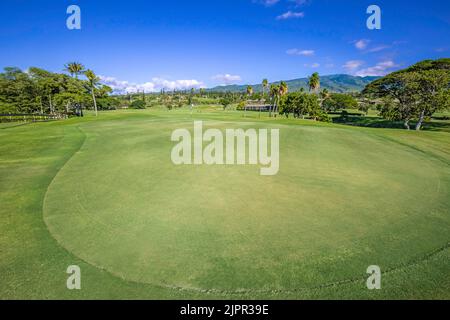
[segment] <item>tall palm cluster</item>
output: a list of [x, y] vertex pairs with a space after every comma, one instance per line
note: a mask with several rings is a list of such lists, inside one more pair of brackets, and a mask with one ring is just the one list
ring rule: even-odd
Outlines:
[[283, 96], [287, 95], [288, 91], [288, 86], [286, 82], [282, 81], [279, 85], [273, 84], [270, 87], [270, 89], [269, 94], [272, 102], [271, 107], [269, 114], [270, 118], [272, 115], [277, 116], [279, 112], [279, 105], [281, 100]]
[[78, 80], [78, 76], [84, 74], [87, 78], [93, 101], [94, 105], [95, 115], [98, 116], [97, 104], [95, 94], [95, 88], [99, 85], [100, 79], [93, 71], [89, 69], [85, 69], [84, 65], [78, 62], [70, 62], [65, 65], [65, 71], [69, 73], [72, 77], [74, 77]]

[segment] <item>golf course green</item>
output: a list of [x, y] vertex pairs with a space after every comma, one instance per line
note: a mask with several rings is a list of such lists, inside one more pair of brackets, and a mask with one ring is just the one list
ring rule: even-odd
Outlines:
[[[188, 110], [164, 111], [106, 111], [97, 118], [90, 114], [83, 119], [0, 127], [0, 285], [0, 298], [152, 298], [156, 299], [185, 298], [292, 298], [296, 299], [373, 298], [450, 298], [450, 137], [448, 132], [409, 132], [402, 130], [360, 128], [298, 120], [260, 118], [256, 112], [244, 117], [241, 112], [205, 110], [191, 114]], [[170, 156], [175, 143], [170, 140], [173, 131], [182, 127], [192, 131], [194, 120], [202, 120], [205, 128], [228, 129], [280, 129], [280, 167], [277, 176], [261, 176], [257, 165], [173, 165]], [[82, 290], [66, 290], [67, 265], [81, 266]], [[366, 268], [372, 265], [380, 266], [382, 273], [382, 290], [368, 290]]]

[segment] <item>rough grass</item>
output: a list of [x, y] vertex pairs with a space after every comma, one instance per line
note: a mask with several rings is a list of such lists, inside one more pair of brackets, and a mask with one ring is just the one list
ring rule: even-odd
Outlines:
[[[0, 130], [0, 242], [0, 298], [343, 298], [448, 298], [450, 294], [449, 242], [450, 144], [447, 133], [419, 133], [394, 130], [354, 128], [327, 124], [320, 125], [307, 121], [258, 119], [258, 115], [249, 113], [245, 119], [240, 112], [197, 112], [192, 115], [185, 111], [162, 112], [129, 111], [104, 113], [98, 119], [70, 120], [65, 122], [37, 124]], [[261, 177], [256, 166], [174, 167], [170, 160], [170, 134], [175, 127], [191, 128], [193, 119], [203, 119], [207, 126], [223, 128], [270, 127], [281, 129], [281, 171], [276, 177]], [[365, 288], [365, 269], [372, 264], [379, 264], [383, 271], [383, 289], [375, 293]], [[82, 270], [82, 291], [65, 290], [66, 269], [69, 264], [79, 264]]]

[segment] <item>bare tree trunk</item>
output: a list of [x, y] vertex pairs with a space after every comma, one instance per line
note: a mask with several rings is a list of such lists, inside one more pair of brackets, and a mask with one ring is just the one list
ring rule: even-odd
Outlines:
[[425, 114], [425, 110], [422, 110], [420, 116], [419, 121], [416, 126], [416, 131], [420, 131], [422, 127], [423, 121], [424, 123]]
[[409, 121], [411, 120], [408, 119], [404, 121], [404, 127], [408, 130], [410, 130]]
[[49, 95], [49, 101], [50, 113], [53, 114], [53, 107], [51, 95]]

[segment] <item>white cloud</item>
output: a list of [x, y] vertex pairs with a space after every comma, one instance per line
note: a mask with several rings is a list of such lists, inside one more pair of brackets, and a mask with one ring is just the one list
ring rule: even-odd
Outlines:
[[355, 75], [363, 77], [368, 76], [384, 76], [390, 72], [394, 68], [398, 66], [391, 60], [387, 60], [385, 61], [380, 62], [374, 66], [359, 70], [354, 73]]
[[294, 18], [303, 18], [304, 16], [304, 12], [298, 12], [288, 11], [281, 15], [277, 16], [276, 20], [284, 20]]
[[364, 64], [364, 61], [356, 60], [349, 60], [351, 61], [347, 61], [343, 66], [343, 67], [347, 72], [352, 73], [359, 68]]
[[231, 84], [242, 81], [242, 80], [241, 76], [237, 75], [225, 74], [218, 74], [211, 78], [221, 83], [222, 84]]
[[195, 80], [175, 80], [173, 81], [155, 77], [151, 81], [143, 83], [131, 83], [127, 81], [121, 81], [113, 77], [99, 76], [102, 83], [109, 86], [113, 89], [115, 93], [123, 94], [124, 93], [134, 93], [139, 91], [152, 92], [157, 92], [163, 89], [168, 90], [182, 90], [194, 88], [200, 88], [205, 86], [201, 81]]
[[362, 77], [369, 76], [384, 76], [390, 72], [397, 66], [394, 61], [390, 60], [381, 61], [374, 66], [361, 69], [364, 64], [364, 61], [355, 60], [351, 60], [346, 62], [343, 67], [347, 72], [353, 75]]
[[311, 1], [307, 0], [289, 0], [289, 2], [291, 2], [295, 3], [295, 6], [298, 7], [309, 3]]
[[313, 50], [302, 50], [294, 48], [295, 49], [290, 49], [285, 52], [289, 55], [311, 56], [313, 56], [315, 55], [315, 51]]
[[262, 4], [268, 7], [271, 6], [272, 6], [278, 3], [279, 2], [281, 1], [279, 0], [254, 0], [253, 2]]
[[360, 39], [362, 40], [355, 41], [355, 47], [360, 50], [362, 50], [366, 49], [370, 41], [371, 40], [364, 39]]
[[367, 49], [368, 52], [373, 53], [382, 51], [391, 47], [392, 46], [386, 45], [380, 45], [369, 49], [368, 51]]

